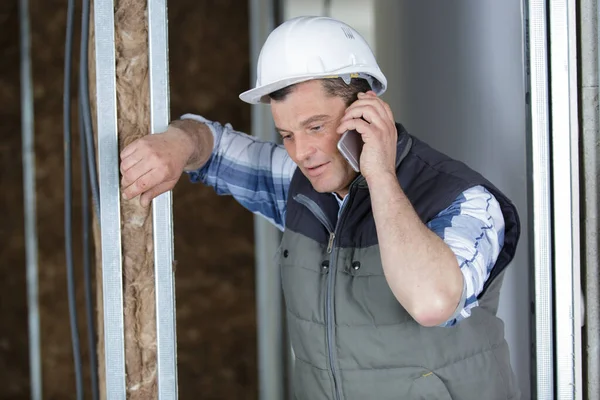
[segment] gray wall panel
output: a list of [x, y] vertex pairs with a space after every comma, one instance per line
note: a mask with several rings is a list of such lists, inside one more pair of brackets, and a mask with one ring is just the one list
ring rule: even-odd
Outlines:
[[527, 195], [526, 111], [524, 77], [522, 4], [520, 0], [486, 1], [455, 0], [451, 2], [439, 1], [377, 0], [375, 14], [376, 54], [391, 86], [384, 97], [391, 105], [397, 120], [405, 124], [408, 130], [434, 147], [466, 163], [486, 176], [510, 197], [519, 209], [522, 223], [522, 236], [516, 257], [505, 277], [499, 313], [505, 324], [514, 369], [520, 384], [524, 399], [528, 399], [530, 388], [529, 265]]

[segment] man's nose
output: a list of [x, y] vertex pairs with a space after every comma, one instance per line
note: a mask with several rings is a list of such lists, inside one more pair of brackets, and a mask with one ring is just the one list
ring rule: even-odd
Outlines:
[[296, 158], [301, 161], [305, 161], [312, 156], [315, 152], [315, 148], [311, 140], [307, 138], [303, 138], [295, 137], [296, 144]]

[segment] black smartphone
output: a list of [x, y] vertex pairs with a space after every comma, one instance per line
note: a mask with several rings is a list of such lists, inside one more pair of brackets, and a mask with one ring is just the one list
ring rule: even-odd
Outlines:
[[338, 142], [337, 147], [340, 152], [347, 161], [356, 172], [360, 172], [360, 157], [364, 143], [360, 134], [355, 130], [349, 130], [344, 133], [341, 138]]

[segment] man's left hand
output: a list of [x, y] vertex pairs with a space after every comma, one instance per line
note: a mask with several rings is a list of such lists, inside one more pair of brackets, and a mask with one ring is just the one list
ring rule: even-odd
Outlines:
[[364, 143], [362, 153], [360, 157], [360, 170], [364, 177], [368, 180], [372, 177], [390, 173], [395, 175], [396, 150], [397, 142], [397, 132], [392, 111], [388, 104], [379, 98], [372, 90], [366, 93], [359, 93], [358, 100], [349, 106], [341, 120], [337, 131], [340, 135], [349, 130], [355, 130], [361, 134]]

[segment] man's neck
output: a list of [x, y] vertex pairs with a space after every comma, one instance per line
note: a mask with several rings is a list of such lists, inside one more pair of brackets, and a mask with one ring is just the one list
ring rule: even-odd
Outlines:
[[341, 208], [341, 206], [346, 196], [347, 196], [347, 191], [343, 196], [338, 193], [338, 192], [335, 192], [331, 193], [335, 198]]
[[346, 197], [349, 192], [349, 190], [347, 189], [343, 190], [341, 190], [336, 192], [332, 192], [332, 196], [333, 195], [340, 200], [342, 200]]

